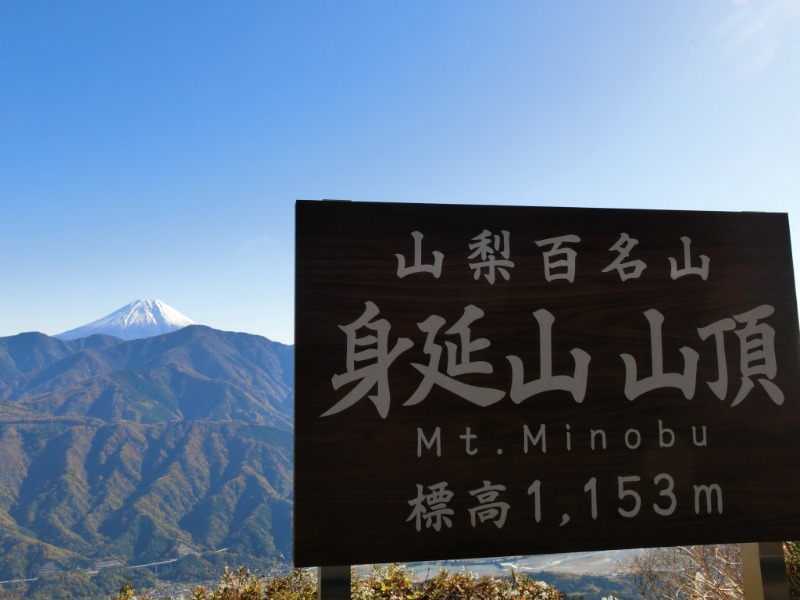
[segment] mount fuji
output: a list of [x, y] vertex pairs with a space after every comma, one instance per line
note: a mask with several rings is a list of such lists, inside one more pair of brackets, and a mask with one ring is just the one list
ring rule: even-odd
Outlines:
[[143, 300], [139, 299], [98, 320], [54, 336], [59, 339], [68, 340], [83, 338], [96, 334], [103, 334], [126, 340], [140, 339], [168, 333], [196, 323], [175, 309], [160, 300]]

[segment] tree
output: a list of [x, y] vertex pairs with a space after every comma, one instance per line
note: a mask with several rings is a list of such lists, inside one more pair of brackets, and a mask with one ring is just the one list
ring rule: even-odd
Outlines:
[[800, 600], [800, 542], [785, 542], [784, 547], [790, 591], [793, 598]]
[[627, 570], [633, 580], [635, 586], [645, 600], [692, 600], [698, 598], [706, 600], [741, 600], [743, 596], [743, 588], [740, 550], [738, 545], [683, 546], [645, 550], [636, 554], [627, 565]]
[[0, 600], [22, 600], [23, 596], [19, 593], [15, 591], [5, 589], [0, 585]]
[[135, 588], [132, 582], [129, 580], [123, 583], [119, 590], [116, 600], [135, 600]]
[[51, 600], [55, 598], [62, 600], [93, 598], [102, 597], [103, 592], [93, 583], [85, 572], [63, 572], [41, 577], [30, 585], [26, 598], [34, 600]]

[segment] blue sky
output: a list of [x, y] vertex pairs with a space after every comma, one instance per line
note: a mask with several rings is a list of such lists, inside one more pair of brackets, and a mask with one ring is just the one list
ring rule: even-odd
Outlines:
[[36, 329], [52, 335], [101, 317], [137, 298], [160, 298], [198, 322], [222, 329], [256, 333], [281, 342], [293, 342], [294, 199], [338, 198], [351, 200], [789, 212], [794, 256], [800, 257], [800, 6], [796, 0], [679, 2], [409, 1], [314, 2], [294, 1], [54, 2], [13, 0], [0, 4], [0, 277], [0, 337]]

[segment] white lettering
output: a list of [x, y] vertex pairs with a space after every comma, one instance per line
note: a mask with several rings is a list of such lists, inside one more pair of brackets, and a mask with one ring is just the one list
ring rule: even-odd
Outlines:
[[695, 446], [701, 447], [702, 446], [707, 446], [707, 433], [706, 426], [701, 426], [702, 432], [702, 440], [697, 440], [697, 427], [692, 425], [692, 435]]
[[[658, 422], [659, 430], [659, 446], [662, 448], [667, 448], [672, 447], [675, 441], [675, 435], [674, 431], [668, 428], [663, 428], [663, 423], [660, 419]], [[669, 441], [665, 441], [665, 436], [668, 436]]]
[[590, 431], [591, 449], [595, 451], [596, 447], [595, 440], [598, 435], [600, 436], [602, 449], [605, 450], [607, 449], [607, 437], [605, 431], [601, 429], [600, 429]]
[[527, 454], [529, 450], [529, 446], [528, 444], [529, 440], [535, 447], [541, 440], [541, 447], [542, 453], [546, 453], [546, 428], [545, 424], [541, 424], [541, 425], [536, 436], [533, 436], [528, 426], [524, 424], [524, 433], [523, 437], [524, 447], [524, 453]]
[[694, 485], [694, 500], [695, 514], [700, 514], [701, 505], [700, 500], [701, 496], [705, 494], [706, 506], [706, 512], [710, 514], [713, 508], [712, 500], [713, 496], [716, 496], [717, 513], [723, 514], [723, 505], [722, 492], [720, 487], [717, 483], [711, 485]]
[[[641, 435], [639, 431], [635, 429], [628, 429], [625, 434], [625, 445], [630, 449], [636, 449], [640, 446], [641, 442]], [[635, 434], [633, 436], [635, 440], [633, 443], [631, 440], [631, 434]]]
[[417, 428], [417, 456], [422, 457], [422, 449], [423, 445], [429, 450], [433, 448], [434, 444], [436, 445], [436, 453], [437, 457], [441, 457], [441, 427], [436, 427], [435, 431], [430, 439], [426, 438], [422, 428]]
[[465, 433], [459, 436], [460, 439], [465, 440], [465, 452], [471, 456], [477, 454], [478, 450], [471, 447], [471, 441], [477, 438], [477, 435], [471, 433], [471, 427], [465, 427]]

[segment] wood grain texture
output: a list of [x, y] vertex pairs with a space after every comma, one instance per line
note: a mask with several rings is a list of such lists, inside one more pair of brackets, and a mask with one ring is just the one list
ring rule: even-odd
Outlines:
[[[787, 215], [775, 214], [320, 202], [297, 202], [296, 295], [296, 378], [295, 563], [302, 566], [439, 559], [767, 539], [794, 539], [800, 536], [800, 492], [799, 334]], [[388, 415], [382, 419], [368, 392], [347, 410], [322, 417], [359, 382], [334, 389], [331, 378], [347, 372], [347, 336], [343, 328], [362, 317], [367, 301], [375, 304], [388, 327], [388, 349], [404, 337], [414, 344], [388, 367]], [[440, 370], [445, 371], [449, 348], [460, 351], [461, 337], [444, 333], [463, 317], [467, 306], [477, 306], [484, 314], [469, 325], [470, 340], [486, 339], [490, 345], [470, 353], [469, 360], [490, 363], [493, 372], [455, 375], [455, 381], [505, 392], [492, 406], [480, 407], [436, 384], [418, 405], [404, 405], [425, 379], [418, 366], [432, 361], [420, 323], [436, 314], [446, 323], [429, 342], [442, 347]], [[525, 382], [540, 377], [540, 326], [533, 313], [543, 308], [552, 314], [552, 375], [571, 375], [575, 367], [573, 348], [590, 354], [585, 398], [578, 403], [567, 390], [549, 390], [515, 403], [510, 397], [513, 377], [511, 355], [522, 361]], [[625, 395], [626, 369], [621, 354], [634, 356], [640, 378], [651, 374], [651, 330], [645, 314], [651, 308], [664, 315], [661, 329], [664, 372], [683, 372], [685, 346], [699, 355], [693, 396], [671, 386], [651, 390], [630, 401]], [[746, 324], [733, 319], [766, 304], [774, 312], [758, 322], [775, 331], [767, 343], [778, 364], [774, 377], [752, 374], [753, 389], [734, 407], [745, 369], [764, 371], [758, 364], [741, 362], [743, 343], [758, 343], [739, 334]], [[482, 231], [508, 232], [509, 278], [475, 279], [469, 246]], [[447, 482], [451, 526], [415, 528], [411, 502], [422, 488]], [[547, 280], [541, 240], [576, 234], [574, 280]], [[502, 528], [489, 520], [473, 525], [470, 511], [481, 503], [475, 491], [486, 482], [505, 487], [493, 501], [509, 505]], [[440, 278], [420, 272], [399, 279], [397, 253], [414, 260], [413, 230], [422, 232], [422, 261], [431, 263], [433, 250], [444, 253]], [[609, 250], [624, 232], [639, 241], [628, 257], [647, 264], [639, 278], [622, 281], [616, 270], [604, 271], [618, 254]], [[697, 329], [725, 320], [733, 328], [723, 334], [728, 387], [721, 399], [708, 386], [721, 375], [714, 335], [702, 340]], [[682, 236], [690, 237], [692, 265], [709, 256], [708, 277], [670, 278], [670, 256], [683, 266]], [[427, 448], [418, 456], [419, 429], [429, 441], [439, 427], [442, 456]], [[722, 514], [712, 491], [710, 515], [703, 487], [714, 484], [722, 491]], [[786, 398], [780, 406], [768, 396], [767, 385], [775, 385]], [[537, 479], [540, 521], [535, 520], [536, 495], [528, 490]], [[531, 443], [543, 425], [547, 448]], [[591, 517], [592, 496], [598, 513]]]

